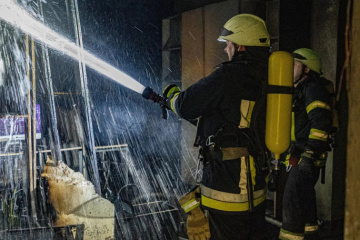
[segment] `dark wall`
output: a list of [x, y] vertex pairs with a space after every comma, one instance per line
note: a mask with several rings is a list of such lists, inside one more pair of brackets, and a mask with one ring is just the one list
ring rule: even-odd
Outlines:
[[221, 0], [174, 0], [174, 11], [176, 14], [194, 9], [205, 6], [205, 5], [209, 5], [209, 4], [221, 2]]
[[345, 185], [346, 172], [347, 152], [348, 119], [349, 111], [348, 94], [345, 87], [346, 82], [339, 83], [342, 68], [345, 61], [345, 38], [344, 33], [346, 22], [346, 15], [347, 1], [339, 1], [338, 28], [337, 61], [336, 88], [339, 93], [339, 97], [337, 105], [339, 120], [339, 131], [336, 136], [336, 147], [334, 150], [334, 156], [333, 169], [336, 169], [333, 173], [333, 188], [332, 197], [333, 201], [332, 210], [333, 211], [332, 220], [338, 220], [342, 223], [344, 216], [346, 188]]
[[311, 10], [311, 0], [280, 0], [280, 7], [279, 42], [279, 50], [292, 52], [296, 49], [306, 47], [310, 48], [310, 32]]

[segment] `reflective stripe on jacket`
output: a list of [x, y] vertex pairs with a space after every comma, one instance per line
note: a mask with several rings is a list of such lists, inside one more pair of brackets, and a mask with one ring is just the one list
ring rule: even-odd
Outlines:
[[301, 153], [307, 150], [311, 150], [317, 153], [325, 152], [330, 150], [329, 143], [329, 135], [332, 125], [331, 96], [322, 84], [317, 81], [314, 77], [309, 76], [308, 78], [299, 83], [295, 90], [293, 101], [292, 128], [291, 140], [293, 145], [295, 145], [299, 152]]
[[[237, 176], [234, 176], [235, 172], [227, 171], [228, 175], [225, 179], [226, 171], [222, 175], [216, 174], [225, 178], [221, 179], [217, 177], [210, 179], [206, 174], [201, 186], [201, 204], [203, 208], [210, 210], [225, 212], [234, 214], [249, 210], [248, 193], [248, 189], [247, 174], [246, 176], [247, 170], [251, 172], [253, 191], [253, 205], [255, 207], [264, 202], [266, 196], [265, 181], [265, 174], [260, 171], [256, 170], [253, 157], [249, 155], [250, 166], [250, 170], [247, 169], [245, 162], [245, 155], [240, 158], [231, 160], [221, 160], [225, 162], [236, 161], [240, 162], [240, 169], [236, 168], [237, 172]], [[215, 185], [213, 181], [217, 181]]]
[[280, 230], [279, 239], [284, 240], [303, 240], [304, 238], [304, 234], [297, 233], [293, 233], [285, 230], [283, 229]]
[[[201, 186], [201, 203], [203, 207], [217, 210], [221, 211], [232, 212], [240, 212], [249, 210], [249, 206], [248, 197], [247, 193], [239, 194], [235, 194], [223, 192], [211, 189], [205, 186]], [[255, 207], [264, 201], [266, 197], [265, 193], [265, 189], [264, 189], [253, 192], [254, 200], [254, 205]]]

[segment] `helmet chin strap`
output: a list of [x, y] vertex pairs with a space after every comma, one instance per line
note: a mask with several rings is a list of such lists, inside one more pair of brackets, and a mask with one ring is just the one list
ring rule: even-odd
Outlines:
[[298, 84], [302, 78], [303, 78], [305, 74], [303, 72], [295, 82], [294, 80], [294, 85]]
[[232, 55], [232, 60], [233, 60], [239, 56], [240, 55], [244, 54], [246, 52], [244, 51], [239, 51], [238, 48], [239, 45], [238, 45], [234, 43], [233, 42], [235, 50], [233, 56]]
[[307, 78], [308, 76], [308, 75], [305, 71], [306, 67], [307, 66], [303, 65], [302, 72], [298, 79], [295, 81], [294, 80], [294, 85], [298, 84], [299, 82]]

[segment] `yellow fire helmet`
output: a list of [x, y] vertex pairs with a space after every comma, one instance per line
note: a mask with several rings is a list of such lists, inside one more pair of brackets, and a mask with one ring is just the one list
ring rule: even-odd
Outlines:
[[298, 49], [293, 52], [293, 56], [295, 60], [299, 61], [305, 65], [310, 69], [317, 73], [322, 74], [321, 70], [322, 66], [321, 60], [319, 56], [312, 50], [307, 48], [302, 48]]
[[218, 41], [224, 41], [228, 40], [234, 43], [239, 45], [250, 46], [259, 46], [270, 47], [270, 37], [265, 24], [264, 20], [254, 15], [250, 14], [240, 14], [233, 17], [226, 22], [223, 28], [219, 37], [218, 36]]

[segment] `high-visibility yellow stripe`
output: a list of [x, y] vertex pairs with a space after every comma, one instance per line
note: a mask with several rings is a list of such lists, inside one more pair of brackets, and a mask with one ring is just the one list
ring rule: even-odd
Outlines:
[[306, 225], [305, 228], [305, 233], [311, 233], [319, 230], [319, 226], [317, 225]]
[[247, 128], [249, 125], [249, 121], [248, 123], [247, 118], [249, 110], [250, 105], [250, 101], [246, 100], [241, 100], [240, 111], [241, 117], [240, 121], [239, 128]]
[[250, 125], [252, 112], [255, 104], [255, 101], [243, 100], [241, 102], [240, 109], [241, 117], [240, 122], [238, 127], [241, 128], [248, 128], [249, 126]]
[[[241, 190], [241, 194], [247, 194], [247, 172], [248, 170], [246, 164], [246, 157], [244, 156], [245, 157], [241, 157], [241, 164], [240, 177], [239, 186]], [[256, 172], [254, 160], [252, 156], [250, 154], [249, 158], [250, 164], [250, 171], [252, 182], [253, 191], [256, 183], [255, 178], [256, 180]]]
[[318, 140], [323, 141], [327, 141], [328, 137], [328, 133], [325, 131], [324, 131], [317, 129], [312, 128], [310, 131], [309, 138]]
[[[165, 97], [169, 98], [170, 95], [175, 92], [179, 92], [180, 90], [177, 86], [173, 86], [169, 91]], [[171, 85], [168, 85], [164, 90], [167, 88]], [[163, 95], [164, 93], [164, 92], [163, 90]]]
[[[244, 193], [239, 194], [229, 193], [216, 190], [210, 188], [203, 185], [201, 185], [201, 194], [205, 196], [206, 197], [217, 200], [223, 202], [232, 202], [236, 203], [241, 202], [247, 202], [248, 198], [247, 194], [242, 194]], [[264, 196], [266, 191], [265, 189], [261, 189], [261, 190], [254, 191], [253, 194], [254, 199], [260, 198], [260, 197]]]
[[247, 118], [247, 119], [250, 124], [251, 120], [252, 112], [255, 105], [255, 101], [250, 101], [250, 106]]
[[250, 167], [252, 182], [253, 189], [254, 191], [254, 187], [256, 184], [256, 171], [254, 159], [251, 155], [249, 156], [250, 160]]
[[280, 230], [279, 239], [284, 240], [303, 240], [304, 238], [304, 234], [299, 233], [295, 233], [282, 229]]
[[316, 100], [318, 101], [315, 101], [309, 104], [306, 108], [307, 113], [308, 113], [312, 110], [316, 108], [321, 108], [329, 110], [331, 110], [331, 108], [327, 103], [320, 101]]
[[[238, 203], [230, 202], [224, 202], [209, 198], [202, 195], [201, 198], [201, 203], [203, 206], [218, 210], [224, 211], [235, 212], [245, 211], [249, 210], [249, 203], [247, 202]], [[254, 206], [258, 205], [264, 201], [266, 196], [264, 195], [254, 200]]]
[[178, 113], [176, 111], [175, 104], [177, 99], [180, 92], [178, 92], [174, 94], [173, 98], [170, 99], [170, 107], [173, 112], [178, 115]]
[[295, 114], [296, 113], [292, 112], [292, 116], [291, 131], [291, 141], [296, 141], [295, 134]]
[[187, 213], [200, 205], [200, 202], [195, 199], [191, 199], [191, 200], [187, 202], [181, 206], [186, 213]]
[[246, 165], [245, 156], [243, 157], [241, 157], [240, 175], [239, 186], [241, 195], [246, 196], [246, 198], [245, 198], [247, 201], [247, 178], [246, 173], [247, 169]]

